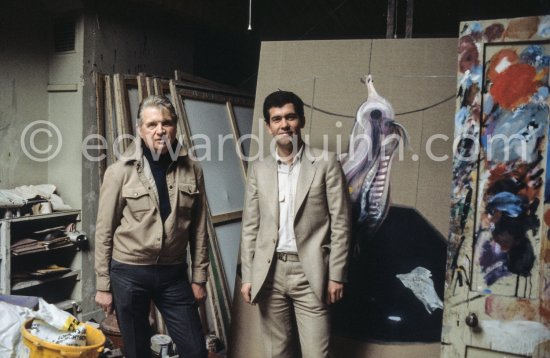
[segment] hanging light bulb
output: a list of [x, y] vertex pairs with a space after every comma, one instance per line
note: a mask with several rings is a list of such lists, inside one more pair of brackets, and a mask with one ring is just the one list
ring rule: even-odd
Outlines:
[[252, 0], [249, 0], [249, 15], [248, 30], [252, 30], [251, 22], [252, 8]]

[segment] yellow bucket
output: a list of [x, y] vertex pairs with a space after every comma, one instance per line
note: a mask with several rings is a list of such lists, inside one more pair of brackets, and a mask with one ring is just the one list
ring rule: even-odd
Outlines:
[[97, 358], [103, 350], [106, 338], [101, 331], [87, 324], [86, 325], [86, 336], [87, 346], [66, 346], [49, 342], [32, 335], [27, 329], [30, 328], [33, 320], [32, 319], [27, 321], [22, 325], [21, 330], [24, 344], [28, 347], [30, 351], [29, 358], [60, 358], [69, 357], [74, 358], [78, 357], [83, 358]]

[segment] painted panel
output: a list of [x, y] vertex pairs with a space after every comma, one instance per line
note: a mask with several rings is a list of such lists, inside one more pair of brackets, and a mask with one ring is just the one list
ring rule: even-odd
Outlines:
[[253, 115], [253, 108], [238, 106], [234, 106], [233, 108], [239, 133], [239, 139], [242, 144], [243, 153], [247, 158], [250, 153], [250, 147], [251, 141], [245, 137], [242, 136], [247, 136], [252, 133]]
[[483, 122], [481, 141], [483, 159], [479, 176], [479, 205], [477, 213], [477, 240], [475, 244], [472, 282], [474, 290], [518, 297], [534, 298], [538, 297], [538, 262], [535, 253], [540, 252], [541, 225], [543, 182], [545, 178], [543, 174], [546, 157], [546, 136], [549, 114], [547, 82], [550, 46], [532, 45], [519, 45], [511, 46], [491, 44], [485, 47], [485, 72], [483, 90]]
[[537, 346], [550, 338], [545, 308], [549, 302], [542, 292], [547, 285], [548, 267], [546, 255], [548, 243], [547, 226], [542, 217], [546, 207], [543, 203], [546, 176], [549, 105], [548, 67], [550, 62], [550, 16], [466, 22], [460, 24], [455, 132], [450, 228], [448, 244], [445, 301], [442, 341], [442, 357], [493, 357], [487, 351], [503, 352], [507, 356], [531, 356], [538, 350]]
[[393, 175], [392, 164], [399, 161], [400, 146], [408, 142], [408, 132], [404, 125], [396, 120], [393, 108], [389, 101], [376, 92], [371, 77], [367, 76], [368, 97], [359, 107], [349, 141], [348, 152], [340, 158], [349, 189], [352, 209], [352, 237], [353, 246], [350, 261], [347, 295], [337, 307], [333, 325], [340, 334], [364, 341], [374, 340], [408, 342], [436, 342], [440, 340], [443, 303], [441, 299], [443, 292], [446, 247], [444, 238], [416, 208], [396, 205], [390, 201], [390, 179]]
[[215, 103], [185, 99], [184, 104], [191, 132], [191, 137], [197, 158], [201, 163], [204, 173], [206, 192], [212, 215], [217, 215], [242, 210], [244, 194], [244, 179], [239, 158], [235, 150], [235, 142], [233, 137], [225, 104]]
[[131, 133], [135, 133], [136, 136], [137, 134], [136, 130], [137, 126], [137, 112], [140, 105], [138, 88], [127, 85], [127, 90], [128, 92], [127, 97], [129, 102], [130, 114], [131, 123], [132, 123]]
[[233, 297], [236, 277], [241, 231], [241, 221], [215, 226], [216, 234], [221, 255], [227, 283], [232, 297]]

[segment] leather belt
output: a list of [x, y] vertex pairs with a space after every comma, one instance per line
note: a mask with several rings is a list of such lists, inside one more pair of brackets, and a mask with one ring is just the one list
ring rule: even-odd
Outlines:
[[285, 262], [287, 261], [300, 262], [298, 254], [289, 253], [281, 252], [277, 252], [276, 255], [277, 259]]

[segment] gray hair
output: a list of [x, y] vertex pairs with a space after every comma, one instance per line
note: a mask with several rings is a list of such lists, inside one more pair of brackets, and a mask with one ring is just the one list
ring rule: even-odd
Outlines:
[[162, 111], [163, 109], [167, 110], [170, 114], [175, 125], [177, 125], [177, 115], [175, 109], [173, 105], [167, 97], [162, 95], [151, 95], [142, 100], [139, 106], [137, 116], [138, 122], [138, 126], [141, 126], [142, 122], [142, 112], [145, 108], [150, 107], [157, 108]]

